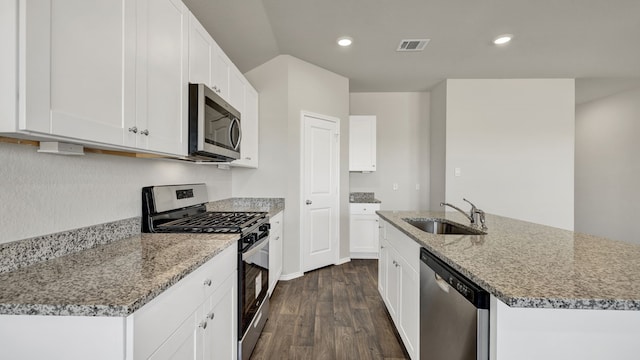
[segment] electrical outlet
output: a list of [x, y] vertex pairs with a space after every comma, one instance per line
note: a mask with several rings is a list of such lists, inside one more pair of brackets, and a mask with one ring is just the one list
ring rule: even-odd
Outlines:
[[398, 190], [399, 186], [398, 187], [398, 183], [393, 183], [392, 187], [394, 191], [397, 190]]

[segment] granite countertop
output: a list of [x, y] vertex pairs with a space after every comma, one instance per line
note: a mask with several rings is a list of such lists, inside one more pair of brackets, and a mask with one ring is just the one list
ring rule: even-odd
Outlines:
[[382, 202], [374, 197], [375, 196], [373, 192], [351, 192], [350, 195], [350, 203], [380, 203]]
[[99, 316], [128, 316], [229, 246], [236, 245], [238, 234], [141, 234], [82, 251], [38, 263], [9, 272], [0, 274], [0, 314]]
[[284, 210], [284, 198], [231, 198], [212, 202], [207, 204], [207, 211], [245, 211], [268, 212], [270, 217], [274, 216], [278, 213]]
[[424, 232], [405, 222], [401, 218], [443, 218], [463, 224], [469, 223], [462, 215], [456, 212], [400, 211], [377, 211], [379, 215], [428, 250], [511, 307], [581, 309], [640, 310], [640, 246], [623, 242], [493, 215], [486, 215], [488, 230], [488, 235], [435, 235]]

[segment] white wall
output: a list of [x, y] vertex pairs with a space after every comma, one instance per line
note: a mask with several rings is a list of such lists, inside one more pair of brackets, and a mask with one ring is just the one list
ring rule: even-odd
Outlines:
[[[350, 115], [376, 115], [377, 135], [376, 143], [377, 149], [377, 171], [370, 173], [350, 172], [350, 190], [354, 192], [374, 192], [377, 199], [382, 201], [381, 208], [391, 210], [410, 210], [429, 209], [429, 142], [429, 93], [423, 92], [393, 93], [350, 93]], [[393, 191], [393, 183], [398, 183], [398, 190]]]
[[630, 91], [579, 105], [576, 109], [575, 217], [575, 230], [592, 234], [625, 241], [640, 244], [640, 228], [637, 224], [637, 218], [640, 213], [640, 192], [638, 186], [640, 175], [640, 142], [638, 138], [640, 131], [640, 89]]
[[340, 203], [341, 217], [340, 238], [340, 258], [349, 257], [349, 245], [347, 241], [349, 232], [348, 211], [348, 116], [349, 112], [348, 79], [311, 64], [287, 55], [281, 55], [245, 74], [248, 79], [260, 94], [260, 164], [258, 169], [233, 169], [233, 197], [257, 196], [273, 196], [285, 198], [284, 229], [284, 251], [283, 274], [288, 275], [301, 271], [300, 256], [300, 216], [302, 200], [300, 196], [300, 158], [301, 110], [340, 118], [341, 127], [340, 166]]
[[[524, 79], [476, 80], [456, 79], [447, 81], [446, 117], [446, 202], [467, 206], [461, 201], [464, 196], [487, 212], [556, 227], [572, 230], [574, 222], [574, 152], [575, 116], [574, 79]], [[460, 168], [462, 176], [454, 177], [454, 168]]]
[[431, 92], [430, 113], [430, 166], [430, 210], [435, 211], [439, 211], [439, 203], [445, 201], [446, 147], [446, 97], [447, 81], [444, 81], [434, 87]]
[[95, 154], [88, 154], [84, 156], [63, 156], [37, 153], [34, 146], [0, 143], [0, 243], [8, 242], [137, 216], [141, 216], [141, 190], [143, 186], [168, 184], [206, 182], [211, 201], [231, 197], [231, 172], [208, 165], [197, 165], [175, 161], [143, 159]]

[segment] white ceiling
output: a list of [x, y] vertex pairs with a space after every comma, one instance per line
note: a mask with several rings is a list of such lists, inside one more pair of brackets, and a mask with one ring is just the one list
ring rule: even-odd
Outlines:
[[[246, 72], [280, 54], [288, 54], [350, 78], [350, 92], [424, 91], [446, 78], [578, 78], [577, 101], [582, 102], [598, 96], [598, 91], [613, 92], [611, 85], [618, 82], [628, 84], [628, 78], [640, 78], [640, 0], [184, 0], [187, 5], [241, 71]], [[432, 39], [424, 51], [417, 53], [400, 53], [395, 51], [401, 39], [427, 38]], [[510, 45], [500, 47], [493, 45], [490, 40], [502, 33], [512, 33], [516, 36]], [[336, 43], [337, 38], [346, 35], [355, 39], [351, 48], [340, 48]], [[580, 88], [589, 89], [582, 97]], [[604, 78], [608, 86], [601, 86]]]

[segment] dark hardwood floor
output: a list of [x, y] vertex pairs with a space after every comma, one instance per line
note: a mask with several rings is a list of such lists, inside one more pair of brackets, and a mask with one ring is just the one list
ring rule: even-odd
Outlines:
[[337, 266], [331, 266], [306, 273], [304, 277], [288, 281], [279, 282], [271, 298], [271, 312], [251, 358], [252, 360], [269, 359], [408, 359], [406, 352], [400, 342], [377, 289], [377, 260], [352, 260], [351, 262]]

